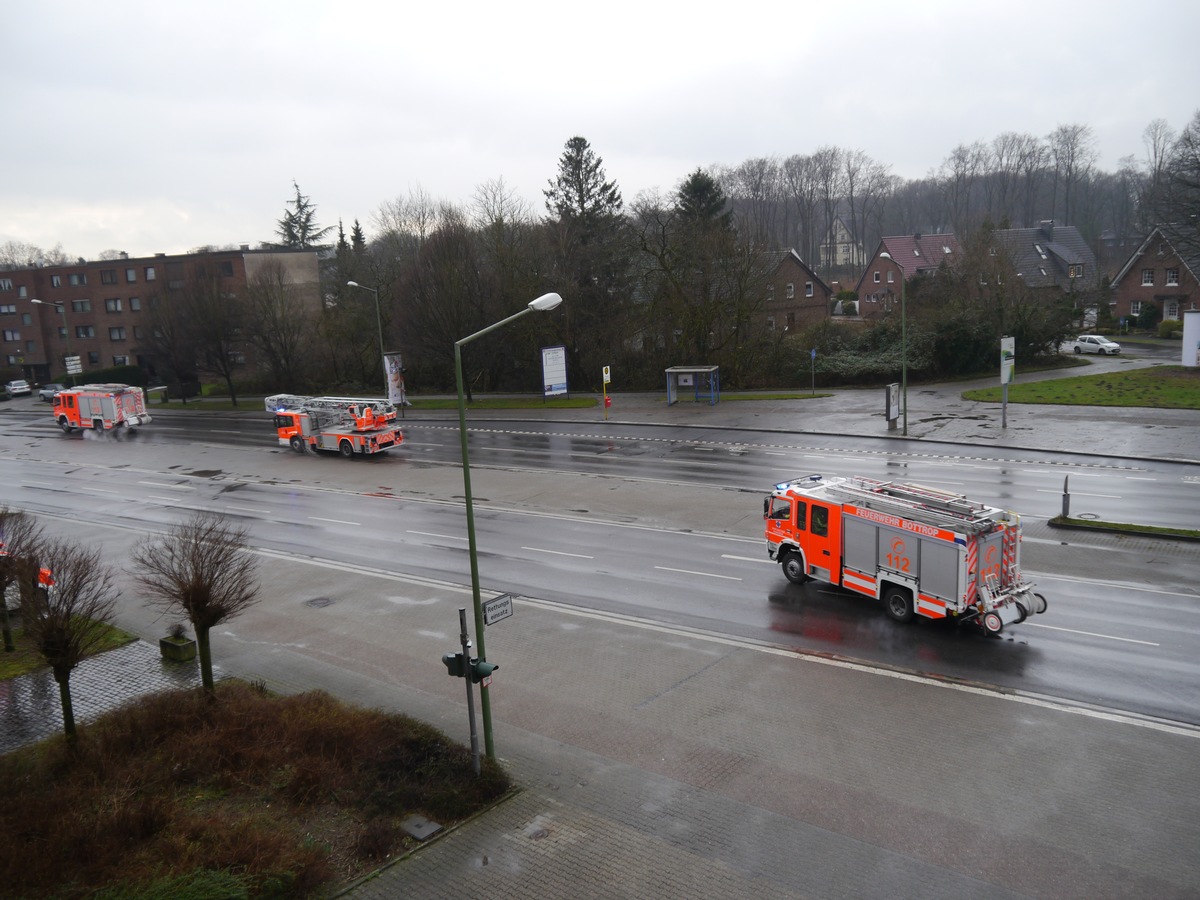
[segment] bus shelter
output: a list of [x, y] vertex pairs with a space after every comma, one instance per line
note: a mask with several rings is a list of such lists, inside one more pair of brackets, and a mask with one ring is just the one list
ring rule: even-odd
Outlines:
[[666, 369], [667, 383], [667, 402], [669, 406], [679, 401], [681, 391], [685, 394], [691, 392], [693, 401], [697, 402], [705, 398], [711, 406], [719, 402], [720, 394], [719, 366], [674, 366]]

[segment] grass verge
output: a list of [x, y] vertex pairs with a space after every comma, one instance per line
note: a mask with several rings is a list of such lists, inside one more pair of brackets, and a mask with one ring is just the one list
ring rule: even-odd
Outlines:
[[0, 757], [0, 834], [6, 835], [0, 862], [0, 894], [23, 898], [142, 897], [310, 897], [347, 883], [416, 844], [399, 827], [404, 817], [417, 812], [445, 826], [467, 817], [504, 795], [510, 785], [504, 771], [485, 757], [481, 777], [474, 777], [469, 751], [430, 726], [404, 716], [347, 706], [321, 691], [281, 698], [241, 682], [222, 682], [212, 699], [197, 691], [151, 695], [81, 728], [74, 753], [60, 737]]
[[[0, 681], [10, 679], [47, 666], [45, 662], [19, 625], [19, 615], [10, 612], [12, 626], [11, 630], [15, 649], [11, 653], [0, 649]], [[136, 640], [135, 636], [109, 625], [104, 625], [101, 643], [96, 651], [98, 653], [118, 647]]]
[[1070, 518], [1059, 515], [1048, 520], [1048, 524], [1055, 527], [1083, 530], [1093, 530], [1141, 536], [1163, 537], [1189, 541], [1200, 541], [1200, 530], [1122, 523], [1103, 522], [1098, 520]]
[[[1189, 369], [1179, 366], [1156, 366], [1149, 368], [1010, 385], [1008, 392], [1009, 402], [1065, 405], [1162, 408], [1173, 409], [1200, 409], [1200, 369]], [[990, 402], [1001, 402], [1001, 388], [997, 386], [963, 392], [963, 399]]]

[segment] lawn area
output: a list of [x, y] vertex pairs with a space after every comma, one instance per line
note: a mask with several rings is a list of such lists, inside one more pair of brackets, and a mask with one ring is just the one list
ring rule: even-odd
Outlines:
[[[19, 617], [15, 614], [10, 614], [14, 651], [10, 652], [0, 649], [0, 681], [16, 677], [46, 666], [45, 662], [19, 626]], [[109, 625], [103, 625], [103, 635], [101, 643], [95, 652], [101, 652], [118, 647], [136, 640], [135, 636]]]
[[279, 698], [254, 685], [227, 680], [211, 699], [201, 691], [177, 691], [148, 696], [79, 728], [78, 746], [73, 752], [60, 736], [0, 757], [0, 833], [5, 836], [0, 862], [0, 896], [28, 898], [97, 898], [321, 897], [417, 845], [399, 826], [416, 812], [446, 827], [485, 808], [509, 790], [508, 776], [491, 760], [482, 759], [482, 776], [473, 775], [470, 752], [436, 729], [404, 716], [349, 706], [320, 691]]
[[[1200, 409], [1200, 369], [1186, 369], [1180, 366], [1157, 366], [1149, 368], [1010, 385], [1008, 391], [1008, 402], [1023, 403], [1095, 406], [1145, 407], [1172, 409]], [[990, 402], [1001, 402], [1001, 386], [963, 392], [963, 399]]]
[[[544, 400], [540, 395], [479, 397], [467, 404], [467, 409], [545, 409], [595, 408], [599, 402], [593, 397], [555, 397]], [[182, 401], [156, 402], [147, 406], [152, 415], [155, 410], [229, 411], [262, 411], [264, 398], [260, 396], [240, 397], [237, 407], [226, 397], [215, 397], [189, 400], [185, 405]], [[457, 397], [433, 397], [429, 398], [410, 398], [409, 409], [430, 410], [457, 409]]]

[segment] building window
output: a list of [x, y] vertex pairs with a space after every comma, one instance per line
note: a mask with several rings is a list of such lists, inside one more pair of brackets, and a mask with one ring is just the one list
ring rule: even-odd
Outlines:
[[69, 275], [69, 284], [72, 286], [86, 286], [87, 282], [87, 277], [85, 273], [77, 273]]
[[27, 353], [33, 353], [36, 348], [36, 342], [32, 340], [27, 340], [26, 343], [25, 349]]
[[78, 325], [75, 327], [76, 337], [79, 338], [93, 338], [95, 335], [94, 327], [90, 325]]
[[0, 315], [14, 315], [17, 313], [16, 306], [12, 304], [0, 304]]
[[1166, 285], [1173, 286], [1177, 286], [1179, 283], [1179, 268], [1168, 268], [1166, 271]]
[[144, 269], [144, 276], [146, 281], [154, 281], [156, 278], [156, 272], [154, 266], [146, 266]]
[[19, 330], [13, 330], [5, 329], [3, 332], [3, 340], [6, 342], [10, 342], [20, 341], [21, 338]]
[[143, 338], [143, 330], [141, 326], [135, 325], [133, 328], [133, 337], [139, 340]]
[[233, 262], [228, 260], [218, 262], [221, 275], [227, 277], [232, 277], [234, 273], [233, 270]]
[[122, 311], [122, 303], [120, 298], [110, 298], [105, 300], [105, 308], [107, 313], [118, 313]]
[[1084, 268], [1083, 264], [1076, 264], [1068, 266], [1068, 276], [1072, 279], [1082, 277]]
[[11, 279], [5, 278], [0, 278], [0, 290], [9, 291], [13, 289], [13, 283]]
[[979, 285], [986, 285], [988, 284], [985, 273], [981, 273], [979, 279]]
[[873, 280], [875, 284], [881, 283], [881, 276], [879, 271], [875, 271], [873, 274]]
[[125, 269], [125, 277], [127, 283], [136, 283], [137, 279], [137, 275], [136, 268], [131, 267]]
[[57, 275], [51, 275], [51, 287], [61, 287], [61, 276]]
[[789, 282], [786, 286], [786, 299], [793, 299], [795, 296], [795, 288], [794, 283]]
[[27, 298], [27, 288], [23, 285], [18, 286], [18, 297], [22, 299]]
[[115, 355], [113, 358], [113, 366], [125, 366], [129, 364], [129, 357], [125, 355]]
[[140, 311], [141, 309], [140, 298], [136, 297], [129, 297], [129, 309], [132, 311]]
[[890, 271], [887, 274], [887, 283], [890, 284], [894, 283], [894, 272]]
[[117, 326], [117, 327], [109, 327], [109, 339], [113, 341], [124, 341], [126, 338], [126, 331], [124, 327]]
[[67, 337], [67, 328], [64, 326], [58, 326], [56, 330], [59, 339], [65, 341]]
[[1135, 300], [1131, 301], [1130, 310], [1131, 316], [1139, 316], [1142, 308], [1142, 301]]
[[101, 270], [101, 283], [107, 285], [112, 285], [117, 284], [117, 273], [115, 269], [109, 269], [105, 270]]
[[795, 312], [787, 312], [787, 323], [785, 329], [790, 331], [795, 329]]
[[1142, 286], [1154, 286], [1154, 270], [1150, 268], [1142, 269]]
[[1164, 318], [1171, 320], [1175, 320], [1179, 318], [1179, 308], [1177, 302], [1171, 302], [1167, 304]]
[[91, 305], [90, 300], [79, 300], [73, 301], [71, 307], [73, 312], [80, 313], [91, 311]]
[[775, 318], [772, 316], [767, 316], [767, 327], [769, 331], [774, 332], [775, 330]]
[[88, 359], [89, 365], [95, 366], [99, 364], [100, 360], [100, 356], [98, 351], [88, 351]]

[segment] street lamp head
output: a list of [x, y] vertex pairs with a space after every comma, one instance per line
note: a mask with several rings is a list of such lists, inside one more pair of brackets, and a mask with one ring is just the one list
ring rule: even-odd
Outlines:
[[891, 254], [885, 251], [881, 251], [879, 254], [879, 258], [892, 259]]
[[354, 281], [348, 281], [346, 286], [356, 287], [356, 288], [361, 286], [356, 282]]
[[550, 292], [539, 297], [528, 304], [528, 308], [533, 311], [548, 311], [553, 309], [561, 304], [562, 298], [558, 293]]

